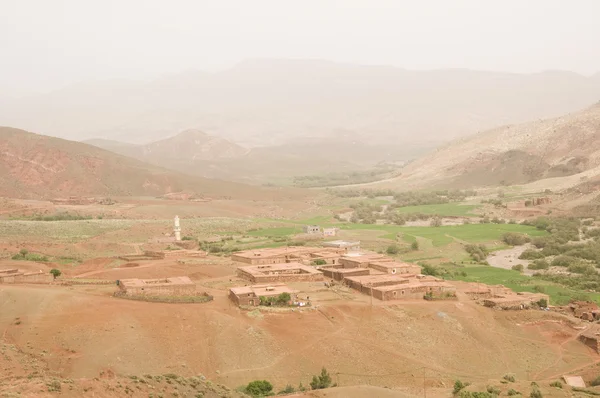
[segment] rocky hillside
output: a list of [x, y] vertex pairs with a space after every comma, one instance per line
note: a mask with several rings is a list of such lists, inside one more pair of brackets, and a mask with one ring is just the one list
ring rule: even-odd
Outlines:
[[0, 196], [26, 198], [39, 198], [62, 197], [74, 195], [101, 195], [124, 196], [162, 195], [166, 193], [184, 191], [192, 192], [198, 195], [237, 197], [252, 199], [264, 196], [266, 192], [258, 188], [233, 183], [190, 176], [167, 170], [104, 150], [87, 144], [34, 134], [26, 131], [0, 126]]
[[475, 135], [452, 143], [406, 166], [401, 177], [385, 182], [385, 184], [418, 187], [432, 186], [461, 187], [491, 186], [526, 183], [544, 178], [568, 176], [600, 166], [600, 103], [581, 111], [557, 118], [537, 121], [516, 125], [509, 125]]

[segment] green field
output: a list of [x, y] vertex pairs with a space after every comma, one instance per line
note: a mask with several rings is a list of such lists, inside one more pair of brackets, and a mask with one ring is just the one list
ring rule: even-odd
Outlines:
[[444, 204], [422, 205], [401, 207], [397, 209], [397, 212], [403, 214], [410, 214], [419, 213], [429, 215], [452, 216], [460, 217], [463, 216], [471, 216], [475, 215], [472, 211], [480, 206], [474, 205], [463, 205], [456, 203], [446, 203]]
[[403, 239], [408, 242], [414, 241], [417, 237], [421, 237], [430, 240], [434, 246], [443, 246], [457, 240], [475, 243], [479, 243], [500, 240], [505, 232], [514, 232], [523, 233], [533, 236], [538, 236], [547, 235], [546, 231], [539, 230], [534, 227], [515, 224], [470, 224], [454, 226], [430, 227], [408, 227], [389, 225], [349, 224], [343, 224], [339, 229], [356, 230], [379, 230], [386, 233], [382, 237], [393, 239], [400, 233]]
[[268, 236], [279, 237], [292, 235], [302, 233], [302, 229], [299, 227], [277, 227], [275, 228], [265, 228], [247, 232], [247, 235], [252, 236]]
[[461, 267], [456, 269], [466, 272], [467, 276], [455, 276], [448, 279], [460, 280], [470, 282], [478, 282], [492, 285], [501, 284], [517, 292], [536, 292], [536, 287], [541, 288], [542, 292], [548, 294], [553, 305], [563, 305], [568, 303], [572, 298], [584, 295], [589, 299], [599, 302], [600, 298], [600, 293], [591, 293], [574, 290], [556, 284], [532, 277], [526, 276], [515, 271], [485, 266], [478, 266], [474, 267]]

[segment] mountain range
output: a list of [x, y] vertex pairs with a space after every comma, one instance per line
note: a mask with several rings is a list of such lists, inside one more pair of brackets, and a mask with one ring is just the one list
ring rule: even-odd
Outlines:
[[458, 70], [412, 71], [394, 67], [349, 65], [323, 61], [259, 59], [245, 61], [230, 69], [215, 73], [193, 71], [164, 77], [148, 82], [121, 80], [85, 82], [42, 95], [3, 100], [0, 110], [0, 125], [8, 125], [73, 140], [104, 139], [140, 144], [160, 141], [184, 130], [197, 129], [214, 136], [232, 141], [246, 148], [286, 145], [308, 135], [317, 143], [321, 139], [335, 139], [341, 130], [373, 145], [393, 145], [418, 148], [407, 156], [413, 157], [446, 142], [498, 126], [557, 116], [583, 108], [597, 101], [600, 94], [600, 75], [588, 77], [569, 72], [553, 71], [531, 74], [520, 74]]

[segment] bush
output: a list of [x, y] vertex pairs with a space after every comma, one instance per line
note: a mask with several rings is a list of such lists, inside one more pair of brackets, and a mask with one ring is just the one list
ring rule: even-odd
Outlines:
[[497, 395], [496, 396], [501, 394], [501, 392], [497, 387], [491, 386], [487, 386], [487, 392], [493, 395]]
[[61, 275], [63, 273], [60, 270], [56, 269], [51, 269], [50, 272], [50, 274], [52, 274], [54, 278], [55, 279]]
[[541, 259], [545, 257], [541, 252], [533, 249], [526, 249], [519, 257], [519, 259], [526, 260], [530, 260]]
[[460, 380], [456, 380], [454, 384], [453, 394], [456, 395], [469, 385], [469, 383], [464, 383]]
[[261, 397], [266, 396], [272, 393], [273, 387], [271, 383], [265, 380], [256, 380], [249, 383], [246, 387], [244, 392], [249, 395], [253, 397]]
[[289, 394], [293, 393], [296, 391], [293, 386], [292, 387], [289, 383], [285, 388], [278, 392], [278, 395]]
[[515, 376], [511, 374], [507, 374], [503, 376], [503, 380], [505, 380], [509, 382], [513, 382], [513, 384], [516, 380]]
[[599, 386], [600, 384], [600, 376], [597, 377], [593, 380], [592, 380], [590, 384], [592, 385], [590, 386]]
[[528, 268], [532, 270], [540, 270], [547, 269], [551, 266], [550, 265], [546, 260], [542, 259], [538, 259], [528, 265]]
[[562, 383], [559, 381], [555, 381], [549, 384], [551, 385], [549, 386], [562, 389], [563, 387]]
[[511, 388], [511, 389], [508, 390], [507, 395], [510, 396], [520, 395], [520, 392], [516, 391], [516, 390]]
[[572, 264], [578, 260], [574, 257], [565, 255], [559, 255], [552, 260], [551, 265], [554, 266], [568, 267]]
[[513, 266], [512, 265], [512, 270], [519, 271], [517, 272], [522, 272], [524, 271], [524, 267], [523, 264], [518, 264]]
[[411, 248], [414, 252], [415, 251], [419, 250], [419, 245], [418, 241], [415, 240], [415, 241], [411, 243]]
[[318, 266], [322, 265], [326, 265], [327, 264], [326, 260], [322, 259], [318, 259], [313, 261], [313, 264]]
[[545, 298], [541, 298], [537, 303], [538, 304], [540, 308], [547, 308], [548, 306], [548, 302]]
[[523, 245], [530, 242], [531, 240], [528, 235], [517, 233], [512, 232], [508, 232], [503, 235], [502, 240], [507, 244], [513, 246], [518, 246]]
[[465, 246], [465, 250], [470, 254], [470, 256], [474, 261], [481, 262], [485, 261], [485, 260], [489, 253], [487, 248], [483, 245], [468, 244]]
[[534, 387], [531, 392], [530, 394], [530, 398], [543, 398], [543, 396], [540, 390], [536, 387]]
[[567, 269], [569, 272], [576, 273], [586, 275], [592, 275], [597, 274], [595, 267], [590, 264], [582, 263], [576, 263], [569, 265]]
[[431, 220], [430, 225], [432, 227], [441, 227], [442, 225], [442, 219], [439, 217], [435, 217]]
[[330, 376], [327, 371], [326, 368], [323, 367], [319, 376], [314, 375], [310, 384], [313, 390], [322, 389], [328, 388], [331, 384], [332, 381]]
[[436, 276], [439, 275], [439, 272], [437, 268], [427, 263], [421, 263], [423, 264], [419, 264], [422, 268], [421, 273], [424, 275]]
[[386, 253], [390, 255], [396, 255], [399, 253], [400, 249], [398, 245], [394, 244], [391, 245], [387, 247], [389, 248], [386, 249]]

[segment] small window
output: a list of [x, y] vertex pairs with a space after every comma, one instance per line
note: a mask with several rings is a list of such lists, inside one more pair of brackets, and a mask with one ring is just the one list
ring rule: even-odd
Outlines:
[[394, 267], [392, 270], [392, 274], [396, 274], [396, 270]]
[[397, 292], [395, 291], [393, 291], [393, 296], [396, 297], [397, 296]]
[[401, 294], [404, 295], [405, 293], [404, 289], [402, 292], [401, 290]]

